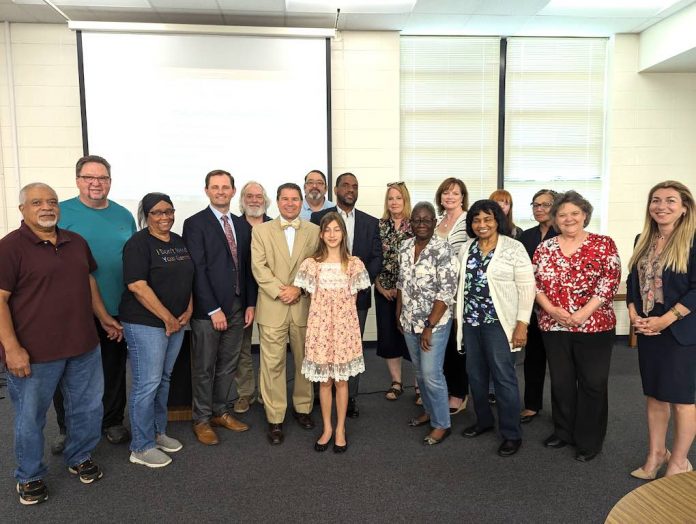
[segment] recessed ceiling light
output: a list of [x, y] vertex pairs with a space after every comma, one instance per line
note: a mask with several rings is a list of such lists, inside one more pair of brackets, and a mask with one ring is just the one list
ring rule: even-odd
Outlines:
[[335, 13], [337, 9], [341, 9], [341, 13], [360, 13], [393, 14], [410, 13], [415, 5], [417, 0], [285, 0], [287, 12], [320, 13]]

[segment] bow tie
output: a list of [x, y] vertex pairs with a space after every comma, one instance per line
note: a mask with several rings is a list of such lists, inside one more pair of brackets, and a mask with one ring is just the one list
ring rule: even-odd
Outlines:
[[298, 218], [293, 219], [292, 221], [288, 221], [283, 218], [281, 218], [281, 226], [283, 230], [285, 230], [289, 227], [291, 227], [295, 229], [295, 230], [299, 229], [300, 225], [300, 219]]

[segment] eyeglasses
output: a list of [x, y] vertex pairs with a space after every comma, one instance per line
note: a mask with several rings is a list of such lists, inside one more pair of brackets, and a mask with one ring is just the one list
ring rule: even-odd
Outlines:
[[321, 187], [325, 185], [326, 184], [322, 181], [307, 181], [306, 180], [305, 185], [313, 186], [317, 186]]
[[387, 184], [387, 187], [400, 187], [405, 186], [405, 182], [401, 181], [396, 181], [398, 182], [392, 182]]
[[79, 178], [83, 180], [87, 183], [89, 184], [93, 182], [96, 182], [101, 184], [103, 183], [107, 183], [111, 181], [111, 177], [107, 176], [98, 176], [100, 177], [90, 176], [78, 175], [77, 178]]
[[160, 218], [164, 216], [170, 218], [174, 216], [175, 211], [174, 207], [170, 209], [162, 210], [154, 210], [149, 212], [149, 214], [155, 218]]
[[431, 219], [412, 219], [411, 222], [412, 225], [431, 225], [435, 223], [435, 220]]
[[549, 209], [552, 207], [552, 203], [545, 202], [543, 203], [529, 203], [533, 210], [534, 209], [538, 209], [542, 208], [545, 209]]

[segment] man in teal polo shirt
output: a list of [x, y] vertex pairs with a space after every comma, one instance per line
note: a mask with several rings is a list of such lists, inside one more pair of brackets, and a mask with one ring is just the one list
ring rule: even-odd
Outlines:
[[[111, 187], [111, 166], [103, 157], [88, 154], [76, 162], [76, 184], [79, 191], [79, 196], [59, 203], [61, 212], [59, 227], [78, 233], [86, 240], [97, 263], [98, 269], [93, 273], [108, 313], [117, 319], [119, 302], [124, 289], [122, 262], [122, 252], [124, 244], [136, 230], [135, 220], [127, 209], [107, 198]], [[126, 401], [126, 361], [127, 351], [125, 339], [118, 342], [109, 339], [97, 320], [96, 324], [100, 339], [104, 377], [103, 416], [102, 429], [109, 442], [116, 444], [129, 441], [130, 434], [123, 424]], [[62, 453], [65, 435], [63, 400], [61, 392], [58, 388], [53, 400], [61, 433], [52, 446], [52, 453]]]

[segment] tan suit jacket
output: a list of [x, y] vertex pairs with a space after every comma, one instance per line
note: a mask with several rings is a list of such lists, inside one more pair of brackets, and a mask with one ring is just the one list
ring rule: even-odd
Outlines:
[[289, 253], [285, 234], [280, 224], [280, 218], [255, 226], [252, 230], [251, 254], [252, 258], [252, 272], [259, 286], [255, 320], [260, 325], [270, 327], [279, 327], [284, 324], [289, 307], [292, 317], [292, 322], [299, 326], [306, 326], [309, 307], [309, 297], [303, 295], [297, 303], [287, 306], [277, 299], [281, 285], [292, 285], [301, 263], [315, 252], [319, 239], [319, 227], [305, 220], [301, 220], [300, 227], [296, 230], [292, 253]]

